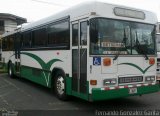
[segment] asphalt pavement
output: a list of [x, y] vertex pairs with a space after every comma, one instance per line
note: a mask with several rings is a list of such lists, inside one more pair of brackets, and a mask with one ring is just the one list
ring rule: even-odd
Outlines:
[[73, 115], [80, 116], [87, 116], [92, 115], [96, 116], [121, 115], [154, 115], [160, 115], [160, 92], [149, 94], [148, 94], [141, 96], [136, 96], [125, 98], [116, 99], [104, 101], [95, 102], [91, 102], [85, 101], [81, 99], [73, 97], [69, 98], [71, 99], [65, 102], [58, 99], [56, 97], [49, 89], [24, 79], [18, 78], [13, 79], [9, 78], [7, 74], [0, 74], [0, 115], [5, 116], [9, 116], [9, 114], [12, 114], [12, 116], [32, 116], [30, 115], [37, 116], [53, 116], [58, 115], [69, 116]]

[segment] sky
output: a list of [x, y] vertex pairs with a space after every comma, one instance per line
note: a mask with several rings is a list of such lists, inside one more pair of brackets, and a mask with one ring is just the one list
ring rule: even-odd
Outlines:
[[[59, 12], [68, 8], [75, 5], [88, 0], [0, 0], [0, 13], [8, 13], [12, 14], [25, 18], [27, 18], [27, 21], [30, 22], [36, 21], [41, 19]], [[160, 0], [100, 0], [106, 2], [111, 3], [123, 5], [136, 8], [144, 9], [150, 11], [151, 11], [157, 14], [158, 20], [160, 23]], [[90, 0], [88, 1], [92, 1], [94, 0]]]

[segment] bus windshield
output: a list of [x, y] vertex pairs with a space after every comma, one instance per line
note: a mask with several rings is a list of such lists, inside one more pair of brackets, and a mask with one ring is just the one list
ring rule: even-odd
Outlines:
[[153, 25], [126, 21], [110, 19], [102, 18], [94, 18], [90, 20], [90, 54], [93, 55], [102, 55], [109, 54], [114, 55], [118, 54], [129, 55], [140, 55], [144, 54], [149, 55], [154, 55], [155, 53], [155, 26]]

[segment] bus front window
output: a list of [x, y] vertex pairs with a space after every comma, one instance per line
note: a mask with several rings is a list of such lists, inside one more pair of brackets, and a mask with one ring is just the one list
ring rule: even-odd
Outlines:
[[157, 52], [160, 52], [160, 34], [157, 34], [156, 37], [157, 48]]
[[[155, 38], [154, 33], [155, 35], [155, 29], [154, 25], [151, 25], [138, 23], [126, 21], [109, 19], [101, 18], [90, 19], [90, 52], [92, 55], [96, 55], [113, 54], [113, 55], [118, 54], [128, 55], [135, 54], [144, 54], [142, 51], [143, 48], [144, 46], [145, 54], [153, 55], [155, 54]], [[142, 49], [137, 49], [137, 40], [139, 43], [139, 45], [140, 47], [141, 45]]]

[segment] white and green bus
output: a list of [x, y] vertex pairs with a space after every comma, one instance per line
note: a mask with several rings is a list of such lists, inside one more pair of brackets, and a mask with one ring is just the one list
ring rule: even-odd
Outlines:
[[159, 91], [159, 86], [156, 82], [156, 53], [155, 40], [157, 19], [155, 14], [151, 12], [143, 10], [122, 6], [105, 3], [97, 1], [95, 2], [86, 2], [49, 17], [22, 27], [14, 32], [6, 33], [3, 36], [3, 48], [2, 57], [6, 68], [10, 77], [16, 76], [21, 77], [55, 90], [57, 97], [63, 100], [67, 100], [67, 96], [73, 96], [81, 98], [85, 100], [92, 101], [104, 100], [123, 97], [146, 94]]

